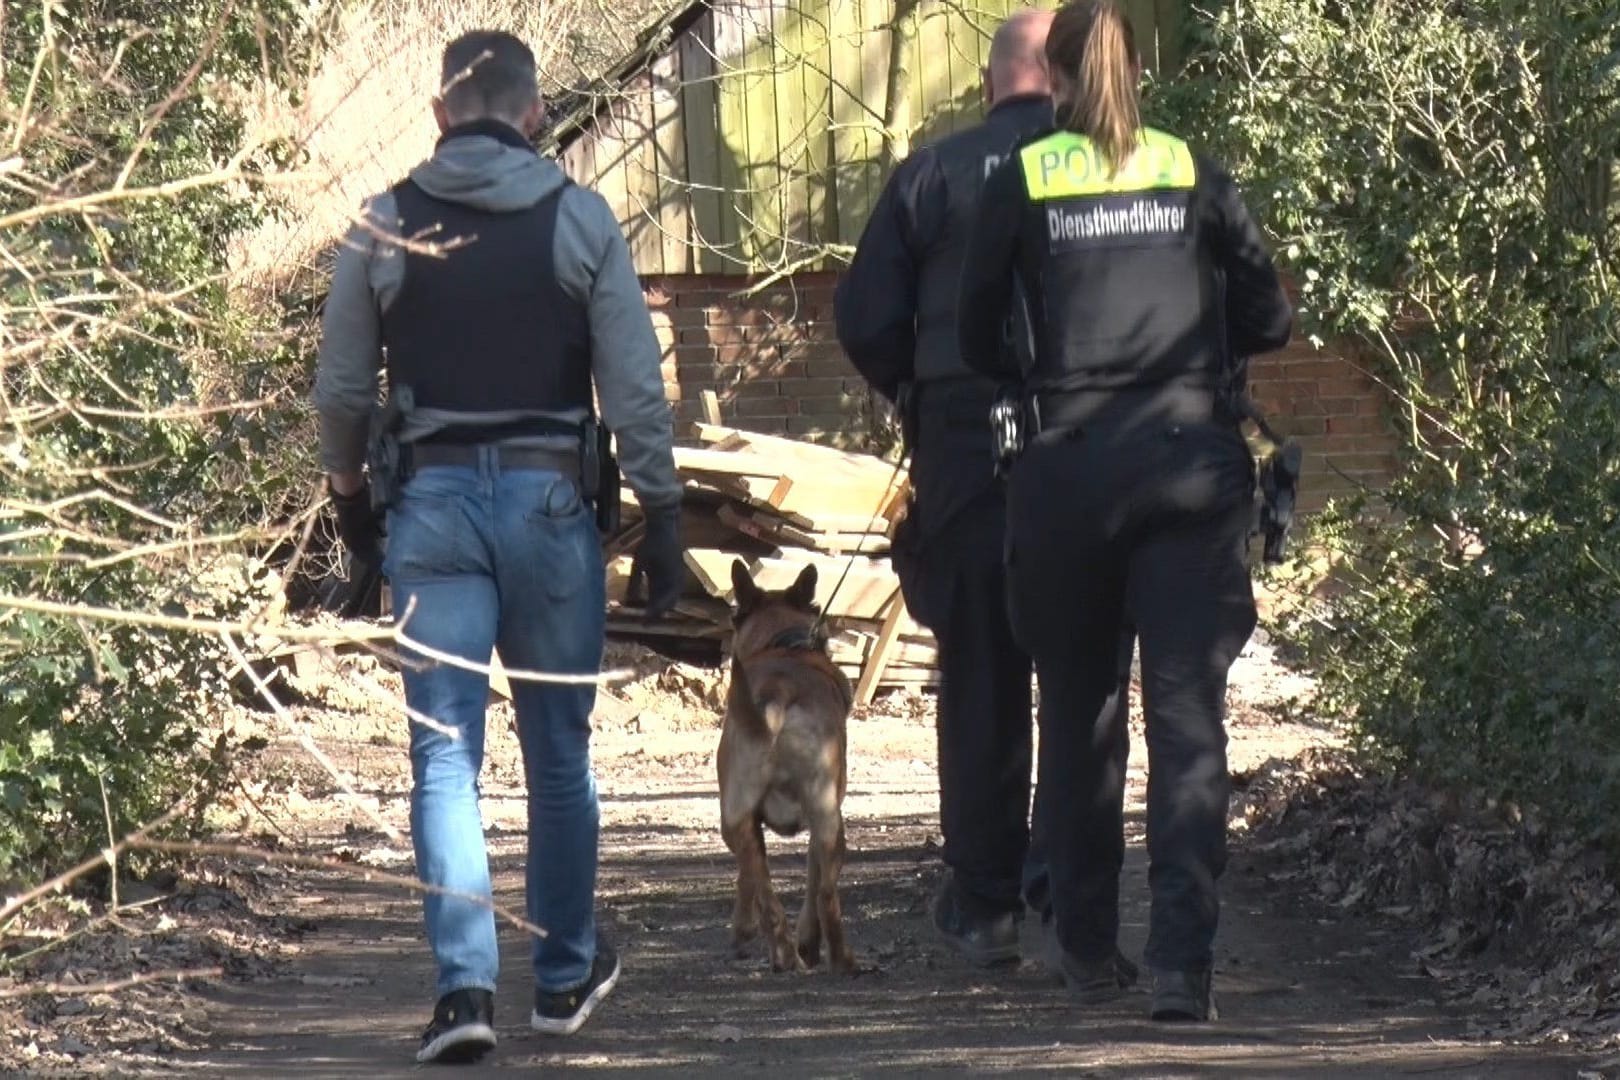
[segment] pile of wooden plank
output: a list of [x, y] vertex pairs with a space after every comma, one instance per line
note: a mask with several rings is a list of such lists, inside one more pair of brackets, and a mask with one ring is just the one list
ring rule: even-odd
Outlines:
[[891, 532], [907, 500], [906, 473], [880, 458], [704, 423], [697, 428], [702, 446], [676, 450], [676, 466], [684, 485], [683, 530], [689, 580], [673, 615], [653, 623], [625, 602], [632, 552], [642, 533], [639, 511], [630, 499], [622, 531], [608, 541], [609, 634], [618, 639], [639, 641], [690, 662], [719, 662], [729, 651], [732, 562], [740, 559], [763, 589], [784, 589], [810, 564], [818, 570], [817, 602], [823, 606], [833, 657], [857, 684], [857, 701], [867, 703], [881, 689], [931, 687], [938, 682], [933, 637], [909, 618], [888, 558]]

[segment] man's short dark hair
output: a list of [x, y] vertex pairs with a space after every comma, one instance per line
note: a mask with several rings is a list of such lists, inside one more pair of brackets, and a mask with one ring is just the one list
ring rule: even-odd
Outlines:
[[538, 94], [536, 63], [532, 51], [517, 37], [504, 31], [472, 31], [456, 38], [446, 46], [443, 57], [440, 95], [447, 112], [458, 121], [490, 116], [514, 121], [519, 119]]

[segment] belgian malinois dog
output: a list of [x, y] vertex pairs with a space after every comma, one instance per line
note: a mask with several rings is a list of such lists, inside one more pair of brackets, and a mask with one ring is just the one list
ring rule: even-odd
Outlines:
[[[840, 971], [854, 971], [853, 954], [845, 938], [837, 886], [846, 848], [841, 806], [846, 790], [846, 726], [854, 695], [849, 681], [829, 657], [815, 602], [816, 569], [808, 566], [789, 589], [768, 592], [757, 587], [740, 560], [732, 566], [735, 602], [730, 690], [717, 757], [723, 838], [739, 863], [733, 924], [733, 942], [740, 956], [764, 929], [773, 970], [794, 970], [818, 965], [824, 940], [830, 965]], [[794, 933], [789, 932], [782, 905], [772, 889], [764, 844], [765, 826], [783, 837], [809, 831], [808, 873], [803, 907]]]

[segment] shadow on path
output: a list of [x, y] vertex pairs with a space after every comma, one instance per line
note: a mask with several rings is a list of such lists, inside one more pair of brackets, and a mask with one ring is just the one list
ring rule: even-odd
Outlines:
[[[760, 956], [735, 960], [727, 948], [733, 865], [710, 828], [628, 824], [604, 828], [600, 895], [604, 926], [620, 945], [626, 968], [619, 988], [578, 1036], [549, 1041], [526, 1028], [530, 993], [526, 945], [520, 934], [503, 929], [503, 968], [496, 1020], [502, 1044], [484, 1066], [457, 1075], [564, 1066], [605, 1075], [705, 1076], [718, 1071], [784, 1078], [947, 1072], [1090, 1077], [1574, 1077], [1573, 1060], [1463, 1040], [1464, 1021], [1433, 1004], [1399, 934], [1352, 921], [1328, 922], [1282, 910], [1237, 848], [1227, 878], [1216, 987], [1225, 1019], [1209, 1026], [1167, 1027], [1145, 1021], [1145, 991], [1103, 1009], [1071, 1005], [1035, 962], [989, 974], [968, 969], [932, 937], [924, 912], [941, 867], [925, 819], [904, 817], [852, 822], [845, 915], [865, 974], [852, 978], [826, 974], [772, 975]], [[300, 913], [318, 921], [292, 968], [273, 980], [220, 986], [207, 991], [214, 1041], [210, 1050], [174, 1059], [176, 1070], [223, 1076], [375, 1077], [412, 1075], [416, 1037], [431, 1008], [431, 974], [414, 898], [348, 878], [313, 875], [301, 891], [324, 893], [326, 902]], [[1141, 845], [1133, 843], [1124, 881], [1124, 948], [1138, 953], [1146, 932], [1146, 884]], [[498, 898], [521, 908], [520, 835], [495, 833]], [[803, 875], [803, 843], [777, 842], [772, 849], [772, 872], [790, 912], [796, 911]], [[1026, 926], [1025, 956], [1038, 956], [1035, 929]]]

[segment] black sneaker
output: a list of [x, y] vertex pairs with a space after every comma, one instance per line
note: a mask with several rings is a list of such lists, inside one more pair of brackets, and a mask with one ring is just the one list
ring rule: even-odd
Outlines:
[[620, 964], [615, 949], [599, 939], [591, 973], [585, 982], [570, 990], [549, 993], [537, 990], [535, 1008], [531, 1018], [531, 1028], [549, 1035], [566, 1036], [575, 1033], [588, 1019], [597, 1005], [608, 996], [615, 987], [620, 974]]
[[935, 928], [971, 964], [983, 967], [1017, 963], [1020, 957], [1019, 936], [1019, 916], [1014, 913], [1004, 913], [988, 917], [971, 915], [964, 909], [953, 880], [948, 876], [935, 896], [932, 908], [932, 918]]
[[1113, 955], [1099, 961], [1083, 962], [1078, 960], [1057, 947], [1059, 967], [1065, 984], [1072, 997], [1084, 1004], [1100, 1004], [1117, 998], [1136, 983], [1139, 973], [1137, 967], [1116, 948]]
[[478, 1061], [495, 1047], [496, 1036], [493, 1026], [493, 993], [484, 989], [468, 988], [449, 993], [440, 998], [435, 1008], [432, 1021], [422, 1036], [422, 1044], [415, 1058], [420, 1063], [465, 1064]]
[[1218, 1020], [1218, 1012], [1212, 993], [1212, 977], [1210, 969], [1197, 971], [1154, 970], [1153, 975], [1153, 992], [1150, 1010], [1151, 1020], [1171, 1022], [1200, 1022]]

